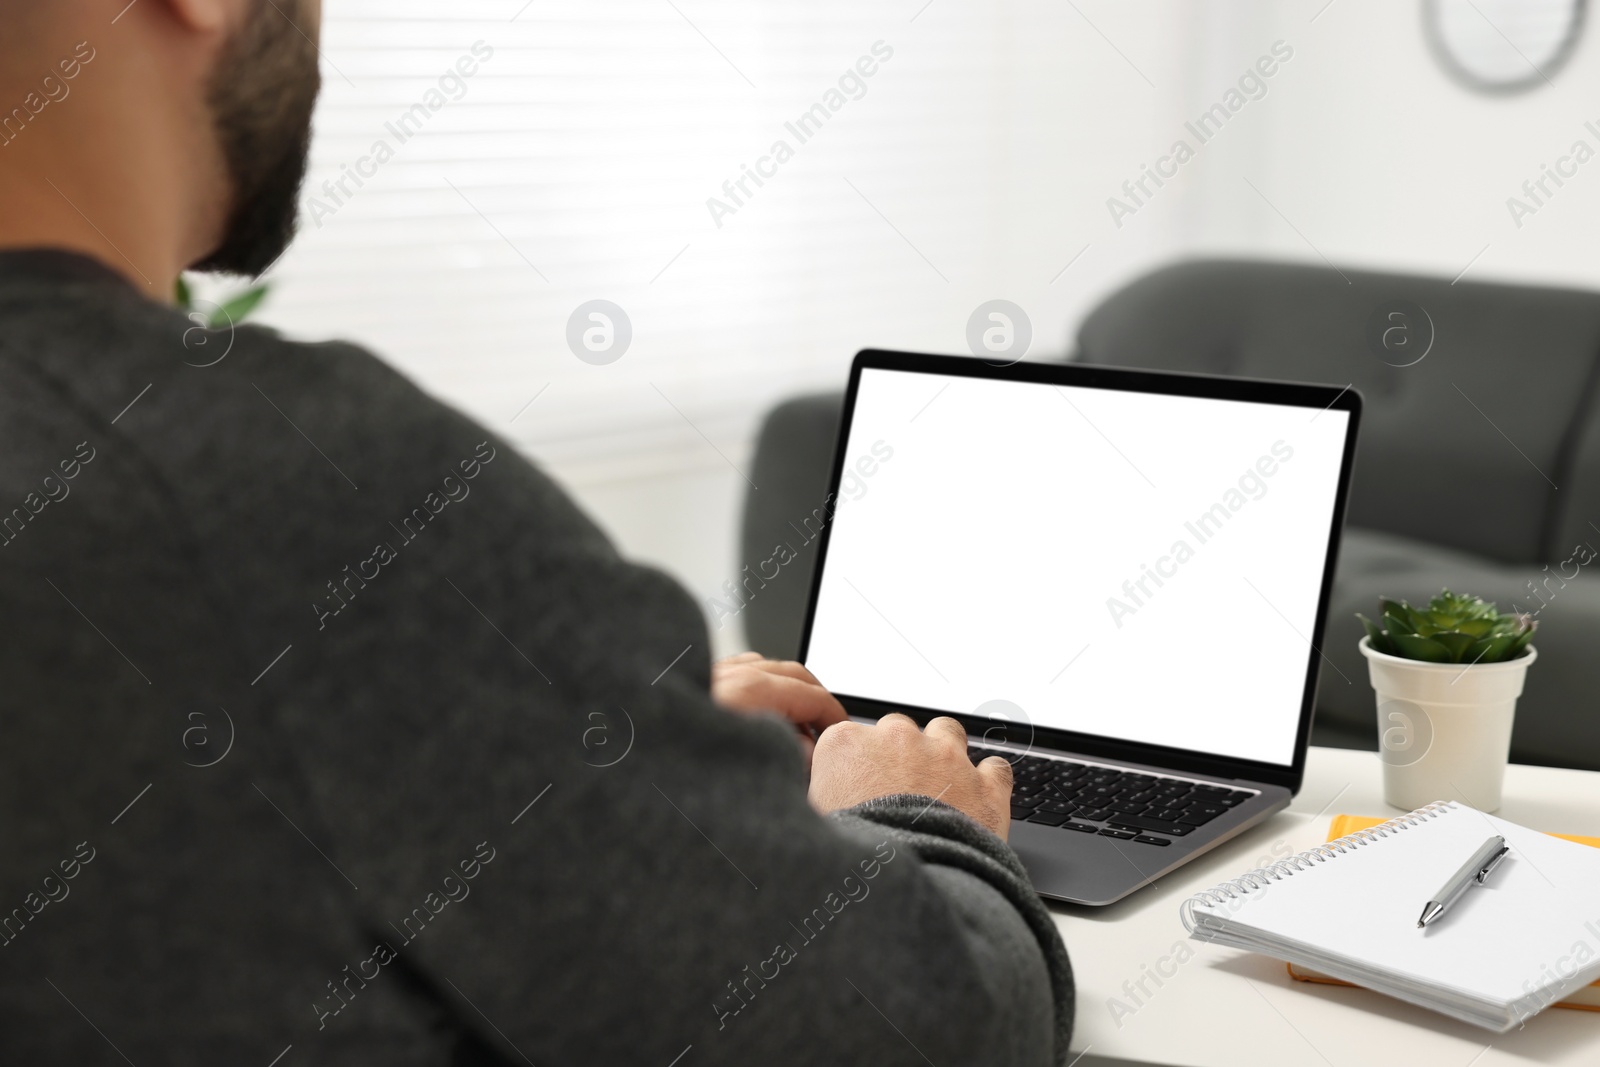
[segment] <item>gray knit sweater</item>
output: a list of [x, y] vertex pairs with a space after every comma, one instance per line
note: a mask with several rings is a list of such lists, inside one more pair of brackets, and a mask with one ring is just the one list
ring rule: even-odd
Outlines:
[[299, 1064], [1040, 1064], [1063, 1061], [1073, 1012], [1071, 974], [1056, 930], [1008, 847], [955, 811], [922, 797], [890, 797], [825, 820], [809, 809], [793, 734], [779, 722], [729, 715], [708, 699], [708, 641], [694, 601], [659, 572], [627, 563], [551, 481], [495, 437], [352, 346], [294, 344], [258, 327], [210, 337], [87, 259], [56, 252], [0, 253], [0, 595], [6, 622], [0, 646], [0, 1063]]

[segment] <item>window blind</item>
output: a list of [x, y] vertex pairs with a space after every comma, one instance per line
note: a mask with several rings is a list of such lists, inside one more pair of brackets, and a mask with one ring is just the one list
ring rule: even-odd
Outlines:
[[[1063, 350], [1068, 320], [1103, 286], [1109, 262], [1148, 258], [1137, 236], [1078, 262], [1064, 285], [1055, 281], [1064, 264], [1108, 231], [1100, 203], [1150, 145], [1131, 114], [1159, 111], [1171, 94], [1129, 67], [1161, 61], [1102, 4], [1091, 27], [1075, 11], [1038, 2], [737, 4], [731, 0], [467, 0], [449, 5], [419, 0], [330, 0], [323, 13], [323, 78], [299, 240], [273, 271], [276, 289], [261, 318], [299, 337], [351, 337], [539, 457], [570, 483], [713, 465], [745, 474], [748, 442], [761, 412], [782, 395], [839, 385], [851, 354], [869, 343], [961, 352], [969, 312], [992, 297], [1018, 298], [1034, 317], [1035, 353]], [[632, 331], [627, 351], [610, 363], [579, 358], [568, 344], [569, 318], [594, 299], [623, 308]], [[1123, 94], [1113, 110], [1094, 103], [1096, 87]]]

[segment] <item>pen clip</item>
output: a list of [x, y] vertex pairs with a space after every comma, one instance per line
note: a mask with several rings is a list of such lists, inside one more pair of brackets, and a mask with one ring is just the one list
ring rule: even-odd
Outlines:
[[1509, 851], [1509, 846], [1502, 846], [1500, 850], [1492, 856], [1478, 872], [1475, 877], [1476, 882], [1480, 885], [1484, 884], [1488, 876], [1503, 859]]

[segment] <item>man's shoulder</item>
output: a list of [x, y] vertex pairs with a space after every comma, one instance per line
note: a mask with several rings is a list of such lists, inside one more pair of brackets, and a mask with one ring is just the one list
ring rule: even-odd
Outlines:
[[[345, 340], [299, 340], [258, 324], [205, 328], [179, 313], [157, 308], [124, 324], [130, 366], [118, 371], [131, 404], [114, 415], [114, 429], [147, 454], [158, 468], [191, 484], [212, 482], [219, 492], [229, 484], [259, 502], [278, 494], [310, 498], [353, 492], [376, 498], [403, 489], [425, 474], [437, 480], [436, 466], [452, 467], [484, 450], [500, 454], [510, 449], [494, 432], [430, 393], [363, 345]], [[525, 463], [525, 473], [543, 482]], [[117, 398], [106, 397], [105, 411]]]
[[[127, 291], [98, 286], [68, 284], [0, 292], [0, 356], [52, 422], [69, 422], [159, 448], [159, 438], [183, 440], [215, 452], [232, 441], [258, 449], [272, 447], [273, 437], [250, 434], [260, 420], [251, 417], [251, 408], [297, 423], [293, 408], [313, 419], [328, 416], [324, 431], [332, 436], [359, 435], [373, 429], [471, 426], [469, 419], [428, 394], [365, 347], [343, 340], [309, 341], [288, 338], [272, 327], [250, 324], [210, 325], [204, 312], [161, 305]], [[396, 434], [388, 440], [390, 454], [428, 440]]]
[[122, 290], [69, 284], [1, 295], [0, 318], [11, 344], [0, 338], [0, 353], [17, 360], [54, 390], [63, 404], [117, 426], [138, 421], [137, 407], [157, 407], [169, 393], [191, 403], [189, 427], [204, 421], [206, 395], [225, 397], [243, 387], [265, 394], [268, 385], [343, 408], [347, 425], [356, 430], [364, 421], [403, 418], [460, 422], [465, 418], [428, 394], [364, 346], [344, 340], [298, 340], [262, 324], [211, 323], [205, 306], [189, 309], [166, 306]]
[[343, 341], [301, 341], [259, 324], [210, 329], [181, 310], [102, 290], [94, 298], [68, 292], [28, 306], [0, 300], [0, 323], [17, 325], [0, 351], [33, 396], [14, 403], [42, 413], [27, 435], [30, 448], [53, 463], [86, 439], [107, 460], [106, 520], [112, 523], [131, 495], [151, 500], [206, 545], [228, 545], [267, 564], [340, 549], [351, 537], [368, 540], [423, 509], [448, 507], [451, 496], [472, 493], [473, 521], [518, 534], [525, 544], [580, 544], [608, 552], [604, 537], [555, 484], [499, 435], [423, 389], [361, 345]]
[[[271, 389], [314, 412], [338, 415], [336, 432], [352, 434], [426, 424], [447, 425], [453, 428], [475, 427], [473, 420], [431, 394], [364, 345], [344, 339], [300, 340], [287, 337], [271, 326], [251, 324], [213, 331], [208, 341], [187, 346], [184, 366], [195, 373], [175, 376], [174, 385], [182, 389], [231, 396], [252, 392], [280, 415], [286, 414]], [[391, 436], [390, 445], [403, 447], [407, 440]]]

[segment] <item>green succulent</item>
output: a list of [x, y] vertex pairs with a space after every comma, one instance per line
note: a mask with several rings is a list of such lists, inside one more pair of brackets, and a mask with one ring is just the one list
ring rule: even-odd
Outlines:
[[1495, 604], [1474, 596], [1458, 595], [1445, 589], [1424, 608], [1414, 608], [1406, 602], [1379, 598], [1383, 627], [1358, 613], [1374, 650], [1395, 656], [1424, 662], [1473, 664], [1503, 662], [1523, 655], [1538, 623], [1527, 613], [1500, 613]]

